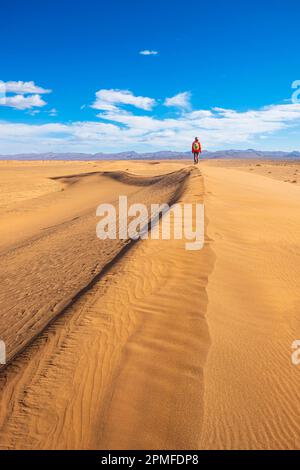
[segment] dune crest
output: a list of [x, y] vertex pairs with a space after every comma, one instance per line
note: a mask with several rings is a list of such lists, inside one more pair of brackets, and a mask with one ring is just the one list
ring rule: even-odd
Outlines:
[[[20, 246], [12, 247], [0, 256], [0, 261], [2, 268], [0, 278], [2, 288], [0, 296], [0, 336], [6, 344], [8, 362], [25, 346], [83, 290], [87, 287], [131, 240], [99, 240], [96, 236], [96, 227], [95, 206], [89, 211], [80, 217], [72, 218], [64, 223], [51, 227], [38, 236], [28, 240]], [[177, 198], [182, 190], [182, 186], [189, 174], [189, 170], [181, 170], [158, 178], [144, 178], [143, 187], [128, 197], [129, 204], [136, 202], [143, 203], [148, 206], [153, 203], [170, 203]], [[64, 179], [70, 185], [78, 184], [79, 180], [95, 176], [85, 174], [78, 176], [69, 176]], [[123, 174], [123, 180], [130, 181], [129, 188], [135, 183], [131, 180], [136, 179], [141, 187], [142, 177], [136, 178]], [[108, 201], [99, 198], [99, 202], [114, 202], [114, 198]], [[95, 188], [101, 184], [101, 180], [94, 182]], [[120, 190], [126, 189], [123, 184]]]
[[[95, 448], [194, 448], [199, 443], [203, 413], [203, 369], [210, 341], [205, 319], [207, 303], [206, 284], [213, 265], [214, 257], [208, 242], [203, 251], [191, 252], [185, 250], [185, 240], [148, 240], [138, 242], [103, 273], [101, 277], [60, 316], [1, 373], [0, 386], [4, 404], [9, 400], [12, 405], [8, 411], [0, 416], [0, 448]], [[179, 202], [201, 202], [203, 197], [203, 180], [199, 172], [193, 171], [190, 176], [175, 173], [176, 185], [172, 184], [164, 195], [178, 191], [178, 182], [184, 185], [176, 197]]]
[[[300, 405], [298, 390], [300, 368], [291, 362], [291, 345], [299, 336], [299, 259], [300, 254], [299, 185], [286, 182], [297, 169], [294, 165], [274, 165], [254, 162], [235, 162], [201, 162], [200, 170], [179, 162], [159, 163], [106, 162], [96, 166], [60, 164], [53, 170], [49, 163], [42, 171], [55, 185], [49, 193], [48, 180], [36, 198], [28, 199], [28, 190], [24, 187], [24, 215], [14, 239], [9, 240], [7, 228], [0, 232], [0, 253], [7, 289], [0, 294], [10, 308], [1, 312], [0, 325], [17, 354], [8, 366], [0, 371], [1, 410], [0, 415], [0, 449], [7, 449], [296, 449], [300, 447], [300, 430], [297, 418]], [[120, 194], [126, 194], [131, 202], [205, 202], [206, 220], [205, 249], [193, 252], [185, 251], [185, 240], [141, 240], [136, 243], [120, 242], [97, 245], [95, 207], [99, 202], [116, 202]], [[0, 212], [1, 221], [19, 213], [20, 205]], [[51, 214], [51, 225], [43, 216], [43, 209]], [[37, 221], [28, 228], [29, 220]]]

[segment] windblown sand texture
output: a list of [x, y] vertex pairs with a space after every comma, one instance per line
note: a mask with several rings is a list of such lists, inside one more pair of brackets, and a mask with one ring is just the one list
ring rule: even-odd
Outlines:
[[[151, 162], [1, 162], [0, 247], [1, 272], [0, 315], [0, 338], [6, 341], [9, 364], [0, 370], [0, 449], [245, 449], [300, 448], [300, 394], [300, 367], [291, 364], [291, 343], [300, 336], [300, 262], [300, 188], [291, 178], [296, 178], [299, 167], [295, 162], [217, 161], [200, 162], [200, 168], [193, 168], [188, 161]], [[120, 195], [128, 195], [129, 203], [196, 202], [204, 202], [206, 211], [205, 246], [201, 251], [185, 251], [185, 240], [99, 240], [96, 236], [96, 207], [102, 202], [115, 203]]]

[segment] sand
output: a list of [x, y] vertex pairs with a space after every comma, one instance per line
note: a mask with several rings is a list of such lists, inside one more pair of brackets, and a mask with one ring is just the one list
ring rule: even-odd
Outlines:
[[207, 317], [212, 343], [205, 369], [205, 411], [201, 448], [236, 449], [291, 449], [300, 447], [300, 426], [298, 418], [300, 407], [299, 387], [300, 383], [300, 368], [291, 364], [291, 344], [300, 334], [300, 324], [299, 320], [300, 302], [299, 284], [300, 276], [300, 187], [263, 176], [232, 169], [205, 167], [203, 171], [207, 193], [206, 208], [209, 215], [208, 235], [214, 240], [213, 247], [216, 258], [214, 270], [209, 279], [207, 291], [209, 302]]
[[[240, 449], [300, 448], [300, 431], [298, 421], [300, 399], [297, 389], [300, 378], [300, 368], [291, 364], [291, 343], [300, 336], [299, 311], [300, 250], [299, 185], [286, 180], [298, 169], [289, 165], [258, 162], [203, 162], [199, 169], [192, 168], [188, 162], [69, 162], [1, 163], [0, 167], [4, 197], [0, 212], [1, 295], [0, 338], [7, 341], [10, 364], [0, 371], [0, 449]], [[199, 251], [185, 251], [184, 240], [154, 240], [102, 242], [95, 238], [95, 208], [100, 202], [114, 202], [119, 194], [127, 194], [131, 202], [204, 202], [206, 210], [205, 247]]]

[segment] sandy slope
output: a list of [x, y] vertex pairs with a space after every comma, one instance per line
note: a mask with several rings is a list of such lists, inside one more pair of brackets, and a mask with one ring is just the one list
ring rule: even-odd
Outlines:
[[[128, 448], [135, 447], [194, 448], [199, 440], [203, 410], [203, 367], [209, 343], [208, 333], [204, 317], [207, 301], [205, 288], [213, 260], [209, 246], [198, 252], [187, 252], [184, 248], [184, 240], [160, 241], [146, 240], [137, 244], [121, 259], [76, 303], [43, 333], [37, 341], [22, 354], [2, 373], [1, 388], [3, 403], [9, 404], [8, 409], [1, 413], [1, 428], [0, 447], [5, 448]], [[190, 202], [201, 201], [203, 192], [202, 179], [197, 172], [191, 177], [182, 197], [182, 201]], [[163, 190], [164, 198], [169, 195]]]
[[216, 160], [206, 161], [204, 166], [208, 166], [237, 169], [255, 174], [262, 175], [274, 179], [295, 185], [300, 185], [300, 169], [299, 160], [295, 159], [287, 160], [274, 160], [244, 159], [246, 160], [236, 159], [232, 160], [228, 159], [218, 159]]
[[[204, 315], [207, 301], [204, 290], [211, 267], [209, 247], [201, 252], [185, 252], [183, 241], [154, 241], [148, 240], [136, 245], [86, 294], [30, 348], [7, 370], [5, 394], [13, 398], [13, 409], [6, 416], [1, 443], [3, 447], [47, 448], [160, 447], [194, 447], [199, 437], [202, 414], [203, 376], [202, 371], [209, 340]], [[201, 178], [195, 176], [192, 187], [184, 193], [184, 200], [201, 200]], [[200, 272], [197, 268], [202, 264], [206, 268]]]
[[[208, 278], [213, 266], [214, 257], [208, 242], [202, 251], [185, 251], [184, 240], [158, 241], [149, 240], [142, 243], [134, 252], [130, 252], [125, 262], [126, 281], [109, 302], [108, 311], [116, 316], [120, 305], [132, 324], [131, 333], [124, 346], [123, 353], [113, 378], [113, 388], [110, 392], [109, 399], [104, 409], [101, 433], [95, 444], [107, 448], [192, 449], [198, 446], [203, 416], [203, 369], [210, 340], [205, 319], [207, 303], [206, 288]], [[179, 202], [184, 203], [201, 202], [203, 191], [203, 180], [200, 174], [196, 173], [190, 178], [187, 188]]]
[[[77, 217], [84, 215], [95, 208], [102, 200], [109, 201], [113, 194], [119, 194], [122, 189], [126, 195], [135, 192], [134, 188], [125, 181], [107, 179], [103, 177], [99, 181], [99, 172], [132, 172], [138, 175], [150, 177], [155, 175], [168, 173], [182, 168], [184, 165], [177, 162], [163, 163], [156, 165], [152, 162], [141, 164], [137, 162], [32, 162], [2, 162], [0, 164], [1, 185], [0, 192], [0, 253], [9, 248], [40, 233], [50, 227], [56, 226]], [[82, 175], [92, 173], [88, 177], [72, 178], [67, 177], [78, 174]]]
[[[0, 296], [0, 336], [6, 344], [8, 362], [26, 345], [58, 314], [73, 300], [76, 295], [89, 284], [118, 253], [128, 244], [129, 240], [99, 240], [96, 236], [96, 227], [97, 221], [95, 209], [100, 202], [114, 202], [117, 194], [129, 194], [128, 203], [141, 202], [148, 206], [152, 203], [172, 202], [188, 174], [189, 170], [180, 170], [161, 177], [138, 177], [118, 172], [111, 175], [104, 173], [82, 174], [64, 178], [64, 182], [72, 188], [66, 190], [68, 210], [77, 198], [81, 205], [86, 205], [85, 191], [95, 191], [94, 200], [98, 192], [98, 201], [90, 202], [90, 208], [86, 213], [72, 217], [62, 223], [57, 223], [20, 244], [12, 247], [0, 255], [1, 270], [0, 279], [2, 288]], [[52, 205], [52, 210], [60, 205], [57, 197]], [[65, 210], [65, 198], [61, 197], [62, 205]], [[136, 187], [135, 193], [130, 189]], [[62, 210], [58, 209], [59, 216]], [[107, 178], [112, 180], [107, 183]]]
[[208, 290], [209, 303], [207, 317], [212, 343], [205, 371], [205, 413], [201, 448], [300, 448], [300, 424], [298, 419], [300, 407], [300, 368], [291, 364], [291, 343], [300, 336], [300, 295], [299, 291], [300, 277], [300, 188], [262, 176], [231, 169], [217, 168], [206, 166], [203, 170], [207, 193], [206, 208], [209, 215], [208, 235], [213, 239], [213, 247], [216, 257], [215, 269], [209, 279]]
[[[115, 171], [110, 173], [67, 178], [61, 176], [88, 172], [92, 169], [85, 164], [56, 164], [30, 170], [39, 178], [59, 176], [34, 199], [28, 198], [28, 188], [24, 187], [22, 206], [7, 208], [0, 216], [11, 217], [10, 212], [27, 207], [22, 223], [23, 230], [2, 245], [1, 260], [7, 261], [3, 278], [9, 288], [0, 294], [17, 316], [9, 316], [6, 310], [1, 310], [2, 329], [13, 346], [19, 348], [35, 326], [40, 332], [42, 319], [47, 323], [54, 313], [47, 305], [57, 304], [58, 295], [70, 300], [83, 282], [88, 282], [95, 274], [94, 259], [98, 273], [119, 250], [117, 246], [99, 250], [90, 235], [95, 230], [94, 205], [121, 192], [134, 200], [168, 199], [176, 193], [182, 202], [206, 201], [206, 247], [198, 252], [185, 252], [183, 240], [159, 241], [145, 239], [132, 246], [105, 269], [95, 282], [0, 373], [0, 448], [161, 448], [300, 448], [299, 399], [300, 369], [291, 364], [291, 343], [300, 335], [299, 312], [300, 249], [299, 186], [285, 183], [283, 173], [265, 177], [244, 168], [225, 168], [222, 162], [202, 163], [201, 174], [194, 172], [186, 179], [186, 172], [173, 174], [165, 179], [153, 178], [186, 167], [186, 163], [166, 162], [159, 164], [131, 162], [105, 162], [92, 167], [93, 171]], [[18, 308], [24, 304], [29, 313], [39, 303], [47, 308], [37, 310], [33, 319]], [[43, 216], [43, 206], [52, 216], [51, 227]], [[137, 174], [127, 176], [123, 171]]]

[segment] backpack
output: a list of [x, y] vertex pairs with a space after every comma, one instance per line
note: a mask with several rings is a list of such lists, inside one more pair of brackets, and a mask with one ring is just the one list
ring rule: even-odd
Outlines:
[[194, 142], [194, 143], [193, 147], [195, 152], [199, 151], [200, 150], [200, 146], [198, 142]]

